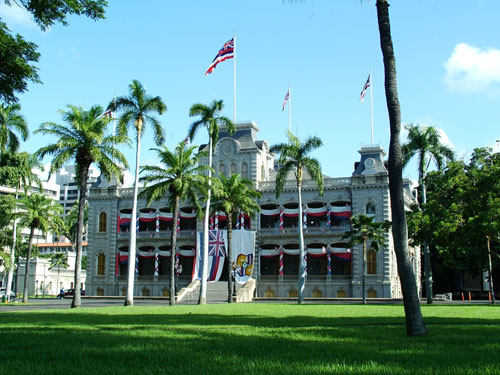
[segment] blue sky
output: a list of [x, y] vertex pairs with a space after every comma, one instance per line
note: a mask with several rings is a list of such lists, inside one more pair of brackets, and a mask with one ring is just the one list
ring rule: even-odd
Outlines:
[[[383, 82], [383, 63], [380, 49], [375, 1], [343, 0], [311, 0], [292, 4], [279, 0], [159, 1], [110, 0], [106, 19], [96, 22], [83, 17], [70, 17], [68, 27], [56, 25], [46, 32], [41, 32], [19, 8], [0, 6], [0, 16], [13, 31], [38, 44], [41, 57], [39, 65], [42, 85], [30, 85], [28, 92], [19, 97], [22, 109], [32, 132], [44, 121], [62, 122], [58, 110], [69, 104], [88, 107], [97, 104], [106, 106], [115, 94], [126, 95], [132, 79], [138, 79], [151, 95], [161, 95], [169, 110], [160, 118], [167, 135], [167, 146], [172, 147], [184, 138], [193, 119], [188, 116], [189, 107], [196, 102], [208, 103], [213, 99], [224, 99], [226, 116], [233, 118], [233, 60], [219, 64], [212, 75], [204, 76], [206, 69], [221, 46], [237, 32], [237, 121], [255, 120], [260, 129], [259, 137], [273, 144], [284, 141], [289, 113], [280, 111], [289, 83], [292, 88], [292, 130], [300, 136], [317, 135], [323, 139], [324, 146], [313, 154], [321, 161], [324, 174], [335, 177], [351, 176], [360, 146], [370, 144], [370, 97], [360, 104], [359, 95], [371, 67], [373, 71], [375, 142], [388, 149], [389, 129]], [[500, 137], [500, 22], [500, 2], [496, 0], [453, 1], [449, 0], [393, 0], [390, 9], [403, 123], [417, 123], [435, 126], [442, 131], [444, 141], [453, 146], [459, 157], [466, 157], [475, 147], [494, 146]], [[151, 132], [146, 131], [143, 141], [141, 164], [155, 163]], [[51, 139], [33, 135], [22, 148], [33, 152]], [[200, 131], [193, 144], [206, 143], [207, 136]], [[133, 167], [135, 149], [123, 149]], [[410, 166], [403, 174], [416, 177], [415, 166]]]

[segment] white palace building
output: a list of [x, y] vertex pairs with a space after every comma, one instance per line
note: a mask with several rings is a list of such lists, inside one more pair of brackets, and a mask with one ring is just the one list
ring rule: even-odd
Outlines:
[[[349, 216], [362, 214], [374, 215], [378, 221], [391, 220], [388, 174], [384, 160], [385, 153], [380, 146], [361, 147], [360, 157], [350, 177], [338, 178], [324, 177], [324, 195], [319, 195], [316, 185], [310, 180], [303, 181], [302, 198], [307, 225], [304, 231], [307, 260], [306, 298], [361, 298], [362, 272], [362, 247], [349, 248], [342, 236], [349, 228]], [[275, 155], [269, 153], [269, 142], [257, 139], [258, 127], [254, 122], [237, 124], [236, 133], [232, 136], [223, 128], [214, 150], [213, 166], [218, 174], [239, 173], [252, 180], [263, 196], [258, 202], [262, 210], [254, 217], [245, 217], [244, 223], [245, 229], [256, 231], [255, 254], [252, 275], [256, 285], [254, 296], [265, 298], [293, 298], [297, 296], [299, 256], [297, 187], [295, 179], [288, 180], [278, 200], [275, 193]], [[129, 223], [131, 219], [133, 189], [120, 187], [118, 183], [100, 179], [91, 190], [89, 200], [88, 257], [86, 288], [86, 295], [125, 295], [129, 236]], [[137, 267], [134, 296], [168, 296], [169, 287], [170, 243], [171, 230], [177, 226], [178, 236], [176, 253], [182, 266], [179, 282], [181, 288], [191, 283], [196, 247], [196, 231], [202, 231], [202, 221], [197, 219], [192, 206], [186, 202], [181, 204], [180, 219], [176, 226], [172, 225], [172, 214], [165, 199], [153, 203], [147, 208], [145, 199], [138, 199]], [[368, 252], [366, 289], [368, 298], [402, 298], [391, 234], [386, 234], [388, 247]], [[420, 249], [410, 248], [416, 277], [420, 290]], [[407, 180], [405, 186], [405, 202], [408, 207], [416, 199]], [[226, 228], [225, 216], [217, 217], [219, 230]], [[223, 272], [220, 280], [227, 280], [227, 273]]]

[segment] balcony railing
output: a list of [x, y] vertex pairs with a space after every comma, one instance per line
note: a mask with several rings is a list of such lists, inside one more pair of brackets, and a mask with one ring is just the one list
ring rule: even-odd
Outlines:
[[[346, 225], [340, 226], [334, 226], [330, 228], [322, 227], [309, 227], [306, 229], [304, 229], [304, 234], [341, 234], [346, 232], [350, 230], [350, 226]], [[285, 227], [284, 229], [274, 228], [264, 228], [260, 229], [260, 233], [265, 235], [266, 234], [284, 235], [289, 234], [298, 234], [298, 227]]]
[[[351, 185], [351, 178], [325, 178], [323, 181], [324, 188], [333, 187], [347, 187]], [[264, 191], [275, 191], [276, 187], [276, 181], [264, 181], [259, 183], [259, 190]], [[286, 181], [283, 187], [285, 189], [297, 189], [297, 184], [295, 180], [289, 180], [291, 181]], [[309, 180], [304, 180], [302, 184], [302, 188], [317, 188], [316, 182]]]
[[[141, 231], [137, 232], [137, 238], [145, 239], [146, 238], [158, 238], [165, 239], [171, 237], [171, 230], [165, 231], [158, 231], [160, 232], [152, 231]], [[178, 238], [190, 237], [194, 237], [197, 231], [194, 230], [181, 230], [177, 235]], [[119, 232], [117, 236], [120, 239], [128, 239], [130, 236], [130, 232]]]

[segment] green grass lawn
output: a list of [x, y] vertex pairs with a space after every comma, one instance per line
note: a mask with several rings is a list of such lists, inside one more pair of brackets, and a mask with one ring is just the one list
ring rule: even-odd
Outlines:
[[234, 304], [219, 305], [160, 307], [114, 307], [110, 308], [0, 313], [0, 374], [209, 374], [475, 374], [500, 374], [500, 306], [421, 306], [429, 331], [425, 337], [409, 338], [405, 333], [403, 306], [397, 305], [348, 305]]

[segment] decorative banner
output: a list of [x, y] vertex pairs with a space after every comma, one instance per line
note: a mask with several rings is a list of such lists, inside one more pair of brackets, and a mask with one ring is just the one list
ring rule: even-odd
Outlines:
[[279, 276], [283, 276], [284, 274], [284, 253], [282, 252], [280, 252], [279, 265]]
[[212, 216], [210, 216], [209, 221], [209, 228], [210, 230], [214, 230], [214, 217]]
[[159, 216], [158, 214], [156, 217], [156, 232], [158, 233], [160, 231], [160, 227]]
[[241, 220], [240, 224], [240, 228], [243, 229], [245, 229], [245, 214], [242, 212], [240, 215], [240, 220]]
[[138, 276], [139, 274], [139, 269], [138, 271], [139, 265], [138, 253], [136, 253], [135, 262], [135, 275]]
[[[215, 254], [208, 256], [208, 281], [218, 281], [222, 272], [224, 263], [227, 245], [227, 231], [223, 230], [220, 231], [216, 230], [214, 231], [209, 231], [209, 254]], [[197, 280], [201, 280], [203, 275], [202, 276], [203, 238], [203, 232], [197, 232], [196, 250], [195, 261], [192, 276], [192, 281]]]
[[217, 230], [219, 229], [219, 214], [217, 211], [215, 214], [214, 229]]
[[236, 221], [235, 229], [240, 229], [240, 219], [241, 213], [239, 210]]
[[284, 229], [284, 216], [283, 209], [280, 209], [279, 225], [279, 229], [282, 230]]
[[352, 216], [351, 210], [351, 206], [347, 205], [345, 206], [332, 206], [331, 209], [331, 214], [334, 218], [339, 219], [348, 219]]
[[332, 272], [330, 271], [332, 271], [331, 266], [331, 253], [329, 250], [327, 253], [327, 275], [330, 276], [331, 276]]
[[306, 206], [303, 212], [303, 229], [307, 229], [307, 206]]
[[255, 248], [255, 231], [242, 230], [234, 231], [232, 237], [233, 256], [236, 264], [236, 282], [240, 284], [246, 283], [251, 277], [253, 271]]
[[330, 211], [331, 211], [330, 207], [328, 207], [327, 212], [327, 228], [331, 228], [331, 218]]
[[177, 227], [176, 229], [178, 234], [180, 231], [180, 226], [181, 228], [180, 223], [180, 216], [178, 216], [177, 219]]
[[155, 261], [154, 276], [159, 276], [159, 253], [158, 249], [156, 249], [155, 254]]
[[305, 252], [304, 257], [304, 261], [305, 265], [304, 270], [306, 277], [308, 272], [307, 261], [307, 252]]

